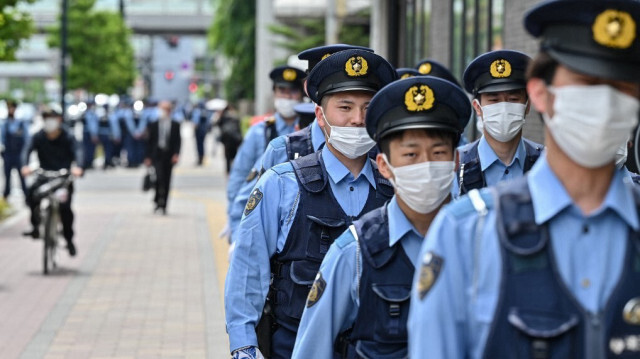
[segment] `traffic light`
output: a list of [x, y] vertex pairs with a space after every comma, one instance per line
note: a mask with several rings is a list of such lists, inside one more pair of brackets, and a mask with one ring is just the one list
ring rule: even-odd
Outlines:
[[188, 87], [189, 92], [191, 93], [195, 93], [198, 89], [198, 84], [194, 82], [191, 82]]
[[167, 81], [171, 81], [175, 77], [175, 73], [173, 71], [169, 70], [167, 70], [166, 72], [165, 70], [164, 76]]

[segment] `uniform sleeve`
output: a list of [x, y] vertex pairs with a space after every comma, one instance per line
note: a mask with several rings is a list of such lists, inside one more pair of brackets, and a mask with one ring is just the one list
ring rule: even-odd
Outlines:
[[[409, 357], [414, 358], [444, 358], [448, 359], [465, 358], [465, 328], [464, 324], [466, 308], [464, 303], [465, 299], [465, 278], [463, 264], [459, 257], [459, 252], [452, 250], [458, 240], [455, 229], [457, 224], [446, 213], [440, 212], [431, 225], [425, 241], [422, 246], [416, 267], [412, 290], [410, 315], [408, 321], [409, 343]], [[423, 260], [428, 253], [443, 258], [439, 270], [428, 268], [434, 275], [430, 288], [428, 280], [421, 283], [421, 274], [424, 265]]]
[[86, 115], [86, 124], [88, 127], [88, 132], [93, 136], [97, 136], [98, 134], [99, 127], [98, 126], [98, 120], [97, 116], [93, 111], [89, 111]]
[[252, 193], [252, 204], [247, 206], [235, 236], [235, 245], [225, 283], [225, 310], [227, 331], [229, 335], [231, 351], [244, 346], [257, 346], [255, 327], [259, 321], [269, 288], [270, 276], [270, 258], [276, 251], [277, 242], [282, 216], [282, 206], [293, 206], [282, 202], [282, 195], [287, 191], [295, 191], [296, 189], [282, 187], [283, 181], [275, 171], [268, 171], [258, 182], [256, 186], [256, 192]]
[[233, 240], [233, 233], [236, 231], [242, 217], [244, 209], [248, 199], [256, 184], [258, 180], [258, 176], [256, 178], [250, 181], [245, 181], [242, 185], [241, 189], [237, 193], [229, 211], [229, 228], [231, 232], [231, 237]]
[[265, 170], [284, 162], [288, 160], [286, 152], [285, 141], [283, 136], [280, 136], [270, 141], [261, 159], [260, 168], [265, 169]]
[[261, 152], [257, 147], [258, 138], [256, 137], [261, 135], [263, 126], [256, 125], [256, 126], [251, 127], [244, 139], [234, 159], [229, 176], [227, 187], [227, 196], [228, 204], [231, 204], [246, 178]]
[[21, 155], [21, 167], [27, 166], [29, 163], [29, 157], [31, 153], [34, 149], [35, 142], [34, 141], [37, 137], [36, 138], [37, 134], [34, 134], [34, 136], [30, 137], [23, 148]]
[[129, 133], [133, 134], [135, 131], [134, 115], [132, 110], [128, 109], [127, 109], [125, 113], [125, 123], [129, 132]]
[[[359, 277], [356, 273], [356, 255], [357, 243], [348, 229], [331, 246], [320, 267], [316, 282], [323, 281], [325, 288], [323, 292], [318, 291], [323, 286], [318, 286], [317, 298], [315, 302], [308, 301], [303, 313], [295, 344], [292, 358], [308, 358], [329, 359], [333, 358], [334, 348], [334, 342], [340, 333], [350, 328], [354, 322], [358, 312], [357, 293]], [[338, 243], [349, 242], [343, 249]]]

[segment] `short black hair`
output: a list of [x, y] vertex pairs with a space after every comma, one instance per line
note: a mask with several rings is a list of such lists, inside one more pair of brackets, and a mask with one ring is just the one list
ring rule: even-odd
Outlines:
[[[422, 129], [427, 135], [429, 137], [443, 138], [447, 138], [451, 140], [451, 145], [454, 153], [460, 138], [460, 135], [451, 131], [444, 130], [440, 129], [428, 129], [424, 128], [426, 129]], [[378, 141], [378, 147], [380, 151], [386, 155], [390, 162], [390, 144], [393, 140], [401, 138], [408, 129], [394, 132], [384, 137]]]
[[547, 52], [541, 51], [534, 58], [529, 64], [527, 69], [526, 76], [527, 80], [534, 78], [539, 78], [543, 80], [546, 84], [551, 84], [559, 63], [558, 61], [551, 57]]

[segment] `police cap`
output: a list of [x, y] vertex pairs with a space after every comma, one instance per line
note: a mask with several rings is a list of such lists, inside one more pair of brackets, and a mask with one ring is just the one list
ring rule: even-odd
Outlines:
[[460, 87], [461, 87], [458, 81], [455, 77], [445, 66], [441, 64], [436, 61], [429, 59], [426, 59], [419, 61], [415, 68], [423, 75], [427, 75], [436, 77], [444, 79], [453, 83]]
[[430, 76], [417, 76], [399, 80], [385, 87], [374, 96], [369, 105], [365, 119], [367, 131], [370, 137], [376, 141], [394, 132], [410, 129], [434, 129], [450, 131], [456, 134], [461, 134], [470, 117], [472, 109], [470, 101], [464, 91], [458, 86], [446, 80]]
[[526, 82], [525, 73], [531, 57], [521, 52], [510, 50], [498, 50], [486, 53], [479, 56], [470, 63], [465, 70], [463, 75], [463, 79], [466, 91], [473, 94], [475, 96], [480, 93], [504, 91], [518, 89], [522, 89], [526, 87]]
[[306, 74], [301, 70], [297, 68], [289, 66], [280, 66], [275, 68], [271, 71], [269, 75], [275, 86], [279, 86], [291, 88], [295, 88], [302, 89], [302, 81]]
[[298, 104], [294, 106], [294, 111], [298, 114], [299, 118], [298, 125], [300, 129], [307, 127], [315, 118], [315, 104], [306, 102]]
[[411, 68], [397, 68], [396, 71], [397, 74], [400, 80], [401, 79], [417, 76], [421, 76], [422, 75], [418, 70]]
[[389, 62], [380, 56], [366, 50], [346, 50], [337, 53], [319, 62], [309, 74], [307, 81], [307, 91], [312, 101], [319, 104], [324, 95], [338, 92], [355, 91], [365, 91], [376, 92], [386, 85], [397, 79], [397, 74]]
[[617, 80], [637, 81], [640, 76], [640, 44], [638, 23], [640, 19], [640, 2], [631, 0], [565, 0], [561, 1], [548, 1], [537, 6], [526, 14], [524, 20], [525, 27], [530, 34], [541, 39], [540, 44], [541, 50], [547, 53], [558, 62], [578, 72], [594, 76]]
[[322, 60], [337, 52], [353, 49], [357, 49], [371, 52], [375, 52], [373, 50], [367, 47], [345, 44], [335, 44], [331, 45], [323, 46], [311, 48], [303, 51], [298, 54], [298, 59], [308, 61], [308, 66], [306, 72], [308, 73]]

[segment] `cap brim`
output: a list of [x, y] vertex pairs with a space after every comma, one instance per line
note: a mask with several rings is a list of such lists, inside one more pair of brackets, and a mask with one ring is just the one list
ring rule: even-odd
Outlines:
[[519, 89], [526, 89], [526, 83], [510, 82], [507, 83], [502, 83], [492, 84], [488, 85], [477, 91], [478, 94], [484, 93], [497, 92], [514, 90]]
[[302, 85], [297, 83], [287, 82], [281, 82], [277, 81], [273, 83], [276, 87], [293, 88], [297, 88], [301, 89], [302, 87]]
[[324, 96], [329, 94], [346, 92], [359, 91], [363, 91], [368, 92], [375, 93], [379, 90], [364, 86], [347, 86], [349, 87], [335, 88], [327, 91], [323, 93], [323, 97]]
[[448, 131], [458, 134], [458, 129], [452, 126], [448, 126], [442, 123], [432, 122], [434, 123], [417, 123], [409, 123], [403, 124], [389, 128], [379, 134], [377, 140], [379, 140], [392, 134], [398, 132], [406, 130], [419, 129], [432, 129], [437, 130]]
[[634, 82], [640, 77], [640, 63], [624, 62], [619, 60], [610, 60], [602, 57], [588, 56], [581, 54], [573, 54], [560, 51], [553, 49], [547, 49], [546, 52], [553, 58], [564, 66], [574, 71], [584, 74], [592, 76], [615, 80]]

